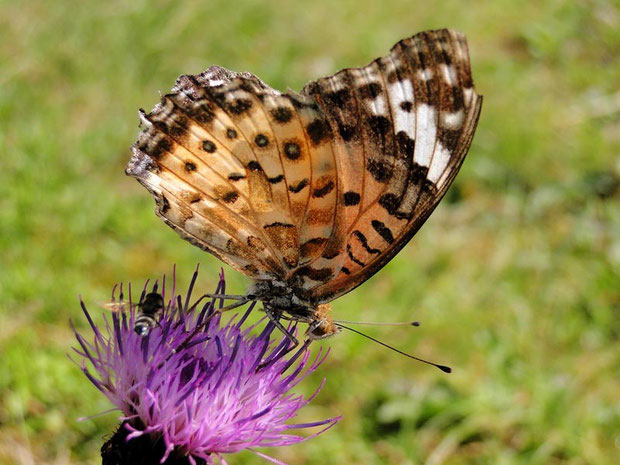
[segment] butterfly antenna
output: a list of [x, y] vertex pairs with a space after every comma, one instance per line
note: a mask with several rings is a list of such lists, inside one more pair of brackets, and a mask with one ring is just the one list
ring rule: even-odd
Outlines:
[[338, 324], [339, 327], [346, 329], [362, 336], [398, 353], [407, 357], [435, 367], [446, 373], [451, 373], [452, 369], [450, 367], [434, 363], [414, 356], [406, 353], [394, 347], [387, 344], [368, 335], [350, 327]]
[[334, 323], [339, 324], [367, 325], [370, 326], [412, 326], [419, 327], [421, 323], [417, 321], [409, 322], [364, 322], [356, 321], [338, 320], [334, 320]]

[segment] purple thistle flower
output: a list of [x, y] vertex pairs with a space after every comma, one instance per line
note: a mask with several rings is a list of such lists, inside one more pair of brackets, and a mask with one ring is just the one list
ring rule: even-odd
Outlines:
[[[172, 294], [164, 308], [156, 317], [157, 323], [144, 338], [136, 333], [134, 327], [139, 311], [132, 300], [130, 285], [127, 312], [112, 313], [101, 328], [95, 325], [82, 300], [81, 306], [93, 332], [93, 340], [88, 340], [73, 328], [80, 347], [73, 350], [81, 357], [81, 369], [88, 378], [122, 413], [122, 424], [116, 434], [102, 447], [102, 457], [110, 463], [216, 463], [216, 459], [225, 464], [222, 454], [232, 453], [247, 449], [275, 463], [282, 463], [253, 449], [257, 447], [291, 445], [313, 437], [332, 427], [341, 417], [336, 417], [311, 423], [289, 423], [301, 408], [308, 404], [320, 390], [323, 384], [308, 398], [290, 393], [294, 387], [325, 360], [327, 353], [320, 350], [313, 361], [307, 343], [294, 352], [290, 351], [291, 342], [284, 335], [277, 345], [270, 340], [275, 326], [269, 321], [257, 336], [256, 325], [241, 328], [253, 307], [254, 302], [237, 322], [237, 314], [226, 324], [221, 324], [221, 312], [217, 311], [215, 299], [203, 303], [202, 298], [190, 306], [191, 293], [198, 274], [197, 268], [184, 299], [175, 293], [175, 280], [173, 275]], [[325, 426], [309, 438], [290, 434], [289, 430]], [[222, 271], [216, 293], [225, 293], [224, 275]], [[139, 302], [143, 301], [147, 292], [148, 280], [143, 289]], [[164, 277], [161, 293], [166, 301]], [[152, 292], [158, 292], [156, 282]], [[119, 299], [123, 300], [121, 287]]]

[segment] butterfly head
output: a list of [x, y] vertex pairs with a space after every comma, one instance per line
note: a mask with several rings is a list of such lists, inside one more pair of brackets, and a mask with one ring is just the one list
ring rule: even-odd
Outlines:
[[328, 304], [319, 304], [316, 309], [313, 316], [314, 320], [309, 326], [306, 335], [310, 340], [318, 340], [327, 338], [340, 332], [341, 328], [336, 324], [333, 321], [329, 313], [332, 307]]

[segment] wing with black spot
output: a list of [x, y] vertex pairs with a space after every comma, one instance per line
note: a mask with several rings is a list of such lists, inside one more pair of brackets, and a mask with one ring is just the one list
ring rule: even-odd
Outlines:
[[313, 268], [336, 270], [326, 283], [312, 283], [311, 297], [318, 302], [327, 302], [349, 291], [366, 280], [386, 264], [414, 235], [433, 211], [453, 181], [470, 146], [478, 120], [482, 99], [474, 90], [466, 41], [463, 35], [449, 30], [426, 31], [397, 43], [386, 57], [378, 58], [364, 68], [346, 69], [334, 75], [307, 84], [302, 93], [313, 97], [325, 113], [334, 135], [339, 195], [334, 231], [320, 260], [313, 263]]

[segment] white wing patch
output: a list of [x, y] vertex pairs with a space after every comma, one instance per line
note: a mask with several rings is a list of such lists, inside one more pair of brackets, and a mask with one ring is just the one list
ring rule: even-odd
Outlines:
[[424, 104], [419, 104], [416, 108], [416, 144], [414, 154], [414, 161], [421, 166], [429, 167], [435, 145], [437, 132], [437, 110], [431, 106]]

